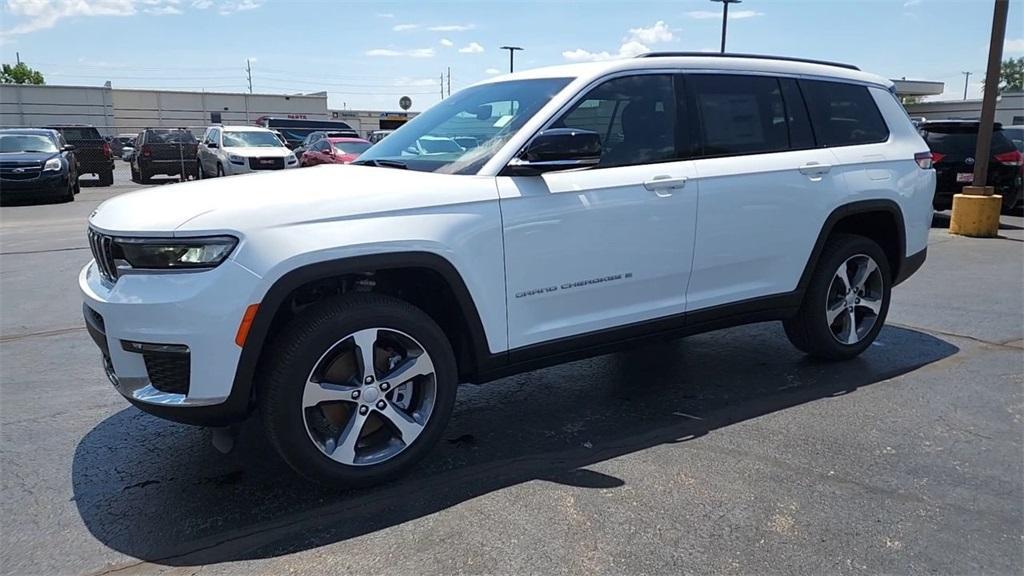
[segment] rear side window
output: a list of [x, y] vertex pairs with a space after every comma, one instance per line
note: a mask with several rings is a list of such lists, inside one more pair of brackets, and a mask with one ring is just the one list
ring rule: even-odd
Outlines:
[[95, 140], [102, 139], [98, 131], [95, 127], [65, 127], [58, 130], [60, 131], [68, 141]]
[[827, 147], [865, 144], [882, 142], [888, 139], [889, 130], [867, 87], [859, 85], [824, 81], [801, 80], [800, 84], [807, 106], [818, 145]]
[[687, 77], [687, 82], [693, 92], [702, 127], [704, 156], [720, 156], [784, 151], [790, 149], [790, 140], [786, 108], [779, 81], [775, 78], [744, 75], [715, 75], [695, 74]]

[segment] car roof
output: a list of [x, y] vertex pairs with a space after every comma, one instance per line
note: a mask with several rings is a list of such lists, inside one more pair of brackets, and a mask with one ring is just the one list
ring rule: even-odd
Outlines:
[[363, 138], [353, 137], [328, 137], [324, 139], [331, 142], [352, 142], [371, 143]]
[[227, 131], [244, 132], [248, 131], [253, 132], [276, 132], [273, 130], [268, 128], [243, 125], [218, 125], [214, 127]]
[[57, 133], [57, 130], [42, 128], [9, 128], [5, 129], [0, 129], [0, 133], [12, 133], [36, 135], [46, 135], [51, 136]]
[[624, 58], [595, 62], [561, 65], [532, 69], [494, 77], [477, 84], [484, 84], [512, 80], [555, 78], [596, 79], [612, 73], [645, 70], [674, 69], [730, 72], [758, 72], [842, 80], [875, 85], [889, 90], [894, 85], [891, 81], [883, 77], [858, 70], [848, 65], [759, 55], [713, 54], [667, 53], [634, 58]]

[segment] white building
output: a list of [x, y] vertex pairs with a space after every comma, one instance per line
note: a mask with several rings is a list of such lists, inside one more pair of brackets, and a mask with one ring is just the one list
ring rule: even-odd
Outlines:
[[[980, 118], [982, 103], [982, 99], [924, 102], [906, 105], [907, 112], [914, 117], [923, 117], [928, 120], [955, 119], [967, 119], [976, 120]], [[1007, 125], [1024, 125], [1024, 92], [1006, 92], [997, 99], [995, 121]]]

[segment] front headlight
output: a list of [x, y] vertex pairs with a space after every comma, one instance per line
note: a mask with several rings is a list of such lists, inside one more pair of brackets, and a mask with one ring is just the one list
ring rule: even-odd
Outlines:
[[55, 157], [50, 159], [44, 164], [43, 171], [60, 171], [62, 168], [62, 163], [60, 157]]
[[223, 262], [231, 253], [238, 242], [236, 238], [228, 236], [217, 236], [176, 239], [149, 239], [115, 238], [116, 252], [121, 252], [114, 257], [123, 259], [134, 269], [191, 269], [214, 268]]
[[297, 157], [292, 153], [287, 156], [287, 163], [290, 164], [297, 162]]
[[231, 153], [228, 157], [229, 161], [236, 164], [244, 164], [245, 160], [242, 156], [236, 155]]

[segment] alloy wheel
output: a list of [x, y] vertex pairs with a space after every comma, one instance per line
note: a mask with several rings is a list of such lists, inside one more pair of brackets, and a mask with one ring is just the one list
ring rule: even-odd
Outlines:
[[869, 334], [876, 324], [883, 305], [883, 277], [877, 263], [869, 255], [857, 254], [844, 261], [838, 268], [831, 282], [826, 303], [826, 319], [833, 337], [842, 344], [855, 345]]
[[423, 431], [433, 412], [437, 391], [435, 368], [429, 355], [420, 343], [406, 333], [387, 328], [369, 328], [351, 334], [335, 343], [317, 361], [307, 379], [302, 398], [303, 419], [309, 438], [323, 454], [342, 464], [356, 466], [378, 464], [391, 459], [410, 446]]

